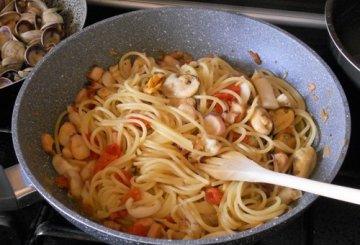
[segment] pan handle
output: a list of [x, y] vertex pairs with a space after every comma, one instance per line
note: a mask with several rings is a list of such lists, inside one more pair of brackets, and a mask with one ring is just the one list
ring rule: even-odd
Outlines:
[[41, 199], [41, 197], [38, 192], [34, 189], [30, 183], [22, 173], [19, 164], [17, 164], [12, 166], [5, 169], [0, 165], [0, 211], [9, 211], [19, 209], [29, 205]]

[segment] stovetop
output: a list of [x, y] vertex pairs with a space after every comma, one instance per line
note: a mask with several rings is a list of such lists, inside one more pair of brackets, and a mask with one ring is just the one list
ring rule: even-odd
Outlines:
[[[261, 245], [289, 244], [294, 245], [333, 245], [337, 244], [346, 245], [353, 245], [360, 244], [360, 228], [357, 224], [360, 219], [360, 206], [320, 197], [312, 205], [299, 216], [295, 218], [275, 231], [267, 234], [254, 244]], [[102, 244], [98, 240], [79, 230], [63, 218], [50, 206], [44, 200], [35, 204], [16, 211], [0, 213], [0, 244], [27, 244], [31, 245], [52, 244]], [[352, 119], [352, 135], [348, 153], [343, 165], [333, 183], [356, 188], [360, 188], [360, 165], [358, 161], [356, 152], [360, 152], [360, 145], [356, 140], [360, 135], [360, 111], [356, 108], [360, 103], [359, 91], [337, 64], [330, 51], [328, 34], [324, 27], [319, 27], [288, 25], [284, 22], [277, 25], [294, 35], [306, 43], [320, 55], [336, 74], [342, 85], [349, 102]], [[0, 164], [5, 168], [17, 163], [16, 157], [12, 146], [10, 125], [12, 108], [21, 83], [4, 90], [0, 90]], [[278, 1], [258, 0], [251, 0], [235, 1], [227, 0], [225, 1], [195, 1], [199, 3], [239, 4], [248, 7], [264, 8], [282, 10], [301, 11], [305, 13], [323, 14], [325, 0], [282, 0]], [[165, 1], [121, 1], [123, 5], [119, 8], [118, 1], [102, 0], [88, 0], [88, 15], [86, 25], [92, 24], [105, 18], [133, 10], [134, 2], [150, 2], [157, 4]], [[195, 3], [190, 1], [173, 1], [179, 4], [186, 2]], [[126, 3], [130, 5], [126, 8]]]

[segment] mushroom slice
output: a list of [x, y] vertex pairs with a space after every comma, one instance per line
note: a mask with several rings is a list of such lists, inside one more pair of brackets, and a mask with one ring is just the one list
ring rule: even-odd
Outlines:
[[200, 86], [200, 82], [198, 77], [188, 74], [178, 76], [174, 74], [171, 74], [164, 82], [162, 87], [162, 91], [167, 97], [172, 98], [188, 98], [194, 95], [198, 90]]
[[282, 107], [270, 112], [274, 126], [274, 130], [273, 133], [275, 134], [287, 128], [293, 124], [295, 117], [295, 111], [290, 108], [286, 107]]
[[263, 77], [259, 77], [258, 73], [254, 73], [252, 80], [259, 95], [261, 102], [261, 104], [264, 108], [269, 109], [277, 109], [279, 106], [278, 102], [276, 99], [272, 85], [270, 83], [267, 78]]
[[303, 147], [297, 150], [293, 155], [293, 163], [292, 161], [293, 167], [293, 174], [297, 176], [306, 178], [309, 177], [316, 165], [317, 157], [316, 153], [313, 147], [309, 146], [305, 147]]
[[254, 130], [262, 134], [269, 135], [273, 128], [273, 123], [269, 114], [264, 108], [260, 107], [256, 107], [252, 116], [250, 120], [250, 123]]
[[29, 66], [35, 66], [37, 62], [43, 58], [46, 54], [47, 52], [41, 44], [37, 43], [38, 44], [34, 44], [28, 47], [25, 52], [25, 60]]

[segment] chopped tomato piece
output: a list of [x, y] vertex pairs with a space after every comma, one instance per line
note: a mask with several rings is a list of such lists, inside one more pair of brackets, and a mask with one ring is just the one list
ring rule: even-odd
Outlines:
[[126, 194], [122, 197], [122, 201], [125, 202], [130, 198], [133, 198], [135, 202], [136, 201], [141, 200], [142, 196], [141, 194], [141, 190], [139, 188], [135, 187], [136, 188], [133, 188]]
[[218, 104], [216, 104], [215, 107], [215, 111], [220, 114], [223, 112], [223, 108]]
[[[233, 142], [239, 139], [241, 135], [242, 134], [234, 133], [233, 132], [232, 141]], [[251, 136], [246, 135], [243, 139], [242, 141], [243, 143], [248, 144], [250, 142], [250, 138]]]
[[238, 86], [231, 84], [233, 85], [230, 85], [224, 88], [230, 90], [231, 90], [238, 94], [240, 93], [240, 86]]
[[219, 205], [221, 201], [223, 194], [219, 189], [212, 187], [207, 189], [205, 195], [205, 199], [211, 204], [215, 205]]
[[59, 188], [68, 189], [69, 189], [70, 186], [69, 181], [65, 176], [61, 175], [57, 175], [55, 178], [56, 183]]
[[100, 156], [100, 155], [95, 152], [91, 150], [90, 153], [89, 159], [94, 160], [98, 159]]
[[122, 210], [111, 213], [109, 217], [111, 221], [112, 220], [121, 219], [127, 216], [128, 213], [126, 209], [122, 209]]
[[102, 152], [96, 162], [96, 167], [95, 165], [94, 173], [96, 173], [103, 169], [109, 164], [113, 161], [117, 159], [121, 156], [121, 149], [119, 145], [115, 143], [114, 143], [105, 147], [104, 151]]
[[236, 98], [232, 95], [227, 93], [215, 93], [214, 96], [221, 100], [226, 101], [234, 101], [235, 99]]
[[[216, 93], [212, 96], [216, 97], [221, 100], [225, 103], [229, 103], [236, 100], [236, 98], [232, 95], [231, 94], [218, 92], [219, 93]], [[230, 85], [226, 87], [225, 88], [233, 91], [238, 94], [240, 93], [240, 86]], [[215, 111], [220, 114], [220, 113], [224, 112], [223, 111], [222, 107], [218, 104], [216, 104], [215, 107]]]
[[247, 134], [242, 141], [243, 143], [248, 144], [250, 140], [250, 138]]
[[131, 173], [130, 172], [126, 170], [122, 170], [122, 172], [125, 177], [125, 178], [117, 174], [116, 177], [117, 181], [118, 180], [125, 185], [129, 187], [131, 186], [131, 178], [133, 177]]
[[135, 224], [137, 225], [134, 225], [130, 227], [129, 226], [128, 233], [135, 235], [142, 236], [146, 237], [148, 232], [149, 228], [144, 226], [140, 224]]
[[115, 143], [111, 144], [110, 144], [105, 147], [105, 152], [110, 154], [113, 155], [120, 157], [121, 153], [121, 149], [119, 145]]

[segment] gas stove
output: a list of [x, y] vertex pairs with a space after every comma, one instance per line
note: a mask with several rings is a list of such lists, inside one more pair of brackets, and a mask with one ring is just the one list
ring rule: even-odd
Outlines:
[[[337, 64], [331, 53], [328, 36], [323, 18], [324, 0], [316, 1], [302, 0], [292, 1], [288, 0], [274, 1], [261, 0], [225, 1], [128, 1], [103, 0], [88, 0], [88, 14], [86, 26], [105, 18], [142, 8], [161, 7], [166, 5], [189, 6], [201, 6], [224, 9], [230, 11], [234, 11], [270, 22], [282, 28], [302, 40], [318, 53], [332, 69], [344, 88], [350, 107], [352, 119], [352, 138], [346, 159], [333, 183], [356, 188], [360, 188], [360, 166], [357, 162], [356, 153], [360, 151], [360, 145], [356, 140], [360, 135], [360, 130], [357, 126], [360, 122], [360, 111], [356, 108], [360, 101], [359, 91]], [[347, 245], [360, 244], [360, 228], [357, 224], [360, 219], [360, 206], [320, 197], [310, 206], [310, 207], [297, 217], [264, 236], [253, 244], [258, 245], [288, 244], [295, 245], [321, 244], [332, 245], [338, 244]], [[52, 244], [103, 244], [103, 243], [76, 228], [66, 220], [44, 201], [40, 201], [35, 204], [16, 211], [0, 213], [0, 238], [1, 244], [27, 244], [31, 245]], [[11, 133], [11, 115], [14, 102], [21, 84], [16, 85], [0, 91], [1, 104], [0, 115], [0, 164], [5, 168], [16, 164], [17, 160], [12, 146]], [[235, 241], [228, 244], [237, 244]]]

